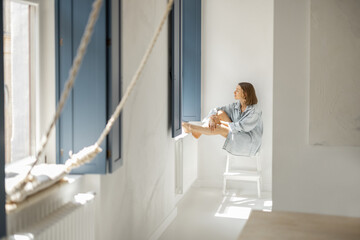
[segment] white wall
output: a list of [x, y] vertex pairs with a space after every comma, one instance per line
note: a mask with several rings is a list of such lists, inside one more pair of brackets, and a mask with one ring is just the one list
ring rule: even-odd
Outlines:
[[[203, 13], [202, 26], [202, 64], [203, 68], [202, 76], [203, 80], [202, 85], [203, 102], [202, 107], [202, 117], [206, 116], [212, 108], [225, 105], [234, 102], [233, 93], [237, 83], [244, 81], [250, 82], [254, 85], [263, 114], [264, 129], [263, 142], [263, 174], [265, 190], [270, 191], [271, 187], [272, 141], [272, 101], [273, 95], [272, 91], [273, 81], [273, 1], [265, 0], [207, 0], [202, 2]], [[226, 154], [222, 147], [225, 140], [222, 136], [201, 136], [199, 140], [199, 160], [198, 173], [199, 177], [197, 184], [201, 186], [222, 186], [222, 175], [224, 171]]]
[[273, 155], [273, 210], [283, 210], [303, 212], [309, 212], [360, 217], [360, 147], [335, 147], [313, 146], [308, 145], [309, 129], [309, 83], [310, 35], [310, 1], [286, 0], [275, 0], [274, 15], [274, 128]]
[[196, 181], [198, 169], [197, 170], [198, 160], [198, 141], [190, 135], [189, 135], [182, 139], [178, 140], [181, 141], [182, 147], [180, 156], [182, 157], [181, 162], [179, 167], [178, 167], [181, 173], [177, 172], [180, 175], [181, 181], [179, 181], [182, 187], [182, 193], [184, 193], [178, 197], [180, 198], [191, 188], [192, 184]]
[[[174, 141], [171, 137], [171, 130], [169, 124], [169, 107], [170, 101], [168, 71], [168, 29], [165, 25], [152, 54], [137, 85], [128, 100], [123, 113], [123, 166], [111, 175], [101, 176], [100, 204], [98, 214], [97, 239], [148, 239], [175, 207], [175, 156]], [[123, 0], [122, 5], [122, 64], [123, 90], [127, 87], [151, 39], [156, 28], [160, 21], [166, 6], [166, 0], [154, 0], [150, 1], [134, 0]]]
[[343, 106], [356, 106], [360, 101], [360, 80], [359, 82], [360, 70], [359, 66], [360, 60], [360, 1], [356, 1], [348, 0], [344, 1], [332, 0], [317, 0], [311, 2], [310, 43], [310, 123], [309, 143], [317, 145], [334, 146], [353, 146], [360, 147], [360, 107], [343, 108]]

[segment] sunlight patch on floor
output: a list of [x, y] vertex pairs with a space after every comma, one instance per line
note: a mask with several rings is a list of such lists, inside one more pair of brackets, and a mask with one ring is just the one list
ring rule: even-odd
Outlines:
[[247, 220], [253, 208], [254, 209], [261, 210], [267, 212], [272, 212], [272, 201], [266, 200], [268, 201], [262, 201], [258, 198], [244, 197], [237, 196], [234, 192], [233, 194], [224, 196], [222, 202], [218, 208], [216, 214], [215, 212], [215, 217], [230, 218], [242, 219]]
[[226, 207], [222, 209], [215, 214], [215, 217], [220, 217], [231, 218], [242, 219], [247, 220], [251, 212], [251, 208], [242, 207], [232, 206], [226, 206]]

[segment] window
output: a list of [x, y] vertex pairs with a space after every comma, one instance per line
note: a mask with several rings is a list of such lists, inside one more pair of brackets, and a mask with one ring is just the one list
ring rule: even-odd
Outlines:
[[[5, 136], [11, 139], [5, 132], [4, 101], [0, 101], [0, 168], [4, 170], [5, 162], [5, 147], [17, 149], [13, 155], [7, 155], [8, 159], [14, 158], [22, 153], [16, 160], [25, 156], [33, 155], [35, 151], [37, 135], [34, 127], [39, 124], [34, 112], [40, 112], [42, 117], [47, 109], [35, 109], [39, 94], [37, 84], [48, 90], [41, 81], [48, 81], [56, 78], [57, 86], [56, 93], [58, 97], [68, 73], [91, 9], [92, 1], [64, 0], [55, 0], [55, 11], [51, 11], [53, 6], [47, 1], [41, 1], [42, 6], [48, 6], [41, 11], [40, 17], [48, 14], [55, 19], [55, 26], [49, 28], [55, 32], [56, 50], [53, 56], [57, 64], [56, 74], [37, 82], [38, 75], [37, 68], [42, 74], [42, 65], [35, 66], [37, 58], [45, 59], [36, 55], [38, 49], [41, 54], [41, 46], [37, 48], [37, 8], [33, 3], [40, 3], [36, 0], [5, 0], [0, 2], [0, 30], [2, 34], [0, 45], [0, 52], [3, 53], [4, 46], [22, 52], [14, 55], [14, 51], [8, 52], [15, 57], [21, 54], [22, 58], [16, 58], [4, 64], [4, 60], [8, 57], [3, 55], [0, 59], [0, 86], [5, 88], [0, 93], [0, 99], [6, 98], [7, 104], [18, 100], [17, 95], [21, 101], [19, 112], [25, 112], [21, 117], [25, 125], [22, 136], [27, 139], [25, 145], [20, 142], [5, 142]], [[93, 130], [103, 128], [109, 116], [115, 108], [121, 97], [120, 46], [120, 15], [121, 1], [113, 0], [106, 0], [103, 5], [101, 14], [94, 33], [92, 42], [89, 47], [80, 71], [79, 76], [64, 115], [57, 126], [57, 140], [70, 136], [72, 145], [69, 149], [75, 152], [88, 145], [87, 139]], [[103, 157], [97, 162], [92, 162], [76, 173], [105, 173], [112, 172], [122, 165], [121, 150], [121, 118], [108, 137], [107, 142], [103, 147]], [[21, 31], [16, 32], [22, 36], [14, 37], [13, 32], [7, 24], [3, 25], [3, 17], [7, 9], [14, 2], [15, 16], [21, 15]], [[6, 235], [6, 228], [4, 171], [0, 169], [0, 238]], [[4, 65], [10, 63], [17, 67], [15, 74], [22, 74], [21, 77], [8, 79], [4, 80], [5, 75], [12, 72], [4, 72]], [[12, 115], [10, 124], [17, 128], [15, 132], [19, 130], [20, 123]], [[58, 141], [58, 162], [62, 162], [59, 156], [61, 155], [60, 141]], [[87, 114], [95, 109], [101, 117]], [[90, 145], [94, 143], [99, 135], [99, 131], [95, 133], [96, 139], [91, 139]], [[14, 87], [14, 79], [23, 80]], [[11, 32], [12, 40], [6, 40]], [[103, 122], [93, 121], [93, 117], [100, 120]], [[97, 90], [101, 90], [101, 96], [97, 95]], [[92, 99], [96, 94], [98, 102]], [[41, 38], [45, 44], [48, 40]], [[48, 95], [54, 95], [52, 90]], [[70, 115], [72, 121], [67, 121]], [[13, 43], [13, 47], [6, 46]], [[26, 48], [17, 47], [26, 45]], [[19, 148], [22, 144], [25, 147]], [[70, 124], [67, 129], [66, 124]], [[16, 94], [12, 94], [16, 90]]]
[[172, 83], [172, 136], [175, 137], [182, 133], [181, 122], [184, 121], [201, 121], [201, 0], [175, 0], [172, 16], [172, 65], [171, 69]]
[[[58, 98], [67, 78], [92, 7], [92, 1], [56, 0], [54, 6], [46, 1], [42, 5], [42, 15], [38, 17], [38, 9], [39, 1], [33, 0], [3, 0], [4, 28], [3, 34], [4, 62], [4, 109], [1, 113], [5, 113], [5, 158], [7, 163], [35, 155], [36, 145], [50, 120], [46, 118], [51, 104], [43, 104], [56, 94]], [[103, 5], [99, 19], [95, 27], [95, 31], [82, 64], [75, 86], [58, 125], [57, 137], [58, 143], [57, 162], [62, 163], [67, 159], [69, 151], [77, 152], [84, 147], [94, 143], [120, 99], [121, 88], [120, 79], [120, 12], [121, 2], [114, 0], [106, 0]], [[121, 120], [119, 120], [102, 147], [104, 151], [100, 166], [95, 162], [89, 164], [90, 168], [82, 173], [102, 173], [111, 172], [121, 165]], [[57, 51], [53, 53], [39, 44], [39, 37], [45, 43], [51, 41], [51, 37], [44, 39], [46, 35], [51, 35], [55, 31]], [[44, 69], [44, 63], [50, 60], [57, 63], [57, 73]], [[57, 81], [57, 92], [47, 88], [48, 81], [55, 83], [55, 77]], [[39, 20], [55, 20], [55, 27], [48, 24], [38, 25]], [[69, 149], [64, 148], [60, 143], [69, 144]], [[40, 71], [43, 78], [38, 78]], [[50, 12], [55, 7], [55, 12]]]
[[36, 64], [36, 42], [37, 38], [36, 17], [36, 7], [25, 1], [17, 2], [19, 1], [4, 0], [4, 28], [3, 32], [4, 62], [4, 99], [5, 121], [5, 162], [8, 163], [20, 160], [35, 154], [36, 140], [35, 141], [36, 127], [36, 85], [37, 81]]

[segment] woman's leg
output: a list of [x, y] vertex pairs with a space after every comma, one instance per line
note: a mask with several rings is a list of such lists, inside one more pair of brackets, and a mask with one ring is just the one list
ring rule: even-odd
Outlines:
[[200, 134], [211, 135], [220, 135], [226, 138], [229, 132], [229, 130], [226, 126], [220, 125], [217, 126], [213, 131], [208, 127], [200, 126], [191, 124], [184, 122], [183, 121], [182, 125], [185, 130], [185, 132], [189, 133], [191, 132], [195, 138], [198, 138], [202, 135]]
[[221, 110], [219, 110], [217, 114], [218, 117], [220, 121], [231, 122], [232, 122], [228, 115], [226, 114], [227, 113]]
[[[226, 132], [217, 131], [215, 132], [210, 130], [210, 134], [208, 131], [209, 128], [205, 122], [200, 131], [197, 131], [195, 126], [191, 132], [192, 134], [197, 140], [202, 134], [211, 135], [221, 135], [225, 137], [226, 138], [228, 133], [228, 131], [225, 133]], [[225, 111], [219, 110], [216, 115], [217, 117], [214, 119], [217, 127], [215, 130], [221, 126], [221, 125], [220, 121], [231, 122], [232, 122], [228, 115], [227, 115]], [[225, 136], [222, 134], [227, 134]], [[201, 131], [206, 131], [204, 132]], [[192, 126], [194, 126], [193, 124]]]

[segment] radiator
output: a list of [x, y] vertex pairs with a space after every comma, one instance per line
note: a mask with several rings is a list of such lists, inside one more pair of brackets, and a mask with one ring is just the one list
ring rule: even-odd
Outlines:
[[[91, 193], [87, 193], [85, 194], [79, 194], [75, 196], [73, 200], [63, 205], [38, 221], [8, 237], [9, 240], [13, 239], [36, 240], [95, 240], [95, 201], [93, 201], [95, 195]], [[18, 224], [22, 224], [20, 220]]]

